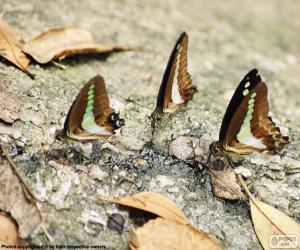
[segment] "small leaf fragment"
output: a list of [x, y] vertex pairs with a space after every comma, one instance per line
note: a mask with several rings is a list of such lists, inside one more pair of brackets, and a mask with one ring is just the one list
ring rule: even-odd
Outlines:
[[33, 196], [28, 188], [25, 184], [17, 170], [16, 167], [10, 158], [6, 153], [0, 145], [0, 191], [0, 210], [4, 211], [8, 213], [15, 219], [18, 224], [19, 236], [24, 239], [28, 238], [30, 234], [42, 221], [41, 215], [37, 207]]
[[30, 59], [22, 51], [24, 42], [20, 36], [3, 20], [0, 17], [0, 55], [12, 63], [28, 75], [33, 76], [27, 69], [28, 66], [30, 62]]
[[95, 41], [90, 31], [85, 29], [77, 28], [58, 28], [52, 29], [42, 33], [25, 44], [23, 51], [28, 54], [32, 56], [36, 61], [42, 64], [47, 63], [55, 59], [59, 58], [63, 58], [68, 56], [75, 55], [91, 53], [105, 53], [117, 51], [123, 51], [130, 50], [130, 48], [122, 46], [116, 45], [112, 45], [102, 44]]
[[12, 245], [17, 245], [19, 240], [18, 233], [18, 229], [16, 223], [6, 214], [2, 212], [0, 212], [0, 242], [1, 244]]
[[130, 240], [130, 246], [131, 250], [155, 250], [159, 249], [166, 250], [196, 250], [219, 250], [223, 249], [218, 243], [209, 236], [209, 234], [199, 231], [189, 225], [185, 225], [178, 222], [166, 219], [161, 218], [157, 218], [148, 222], [141, 227], [135, 230]]
[[175, 203], [161, 194], [153, 192], [142, 192], [135, 195], [118, 199], [107, 197], [98, 197], [102, 200], [106, 200], [110, 202], [139, 209], [152, 213], [164, 218], [176, 221], [183, 224], [190, 224], [187, 218], [181, 209], [179, 209]]
[[222, 198], [232, 200], [240, 199], [245, 200], [246, 196], [242, 193], [241, 188], [237, 180], [235, 172], [233, 171], [228, 162], [226, 159], [218, 159], [214, 158], [214, 159], [209, 161], [208, 169], [208, 173], [210, 177], [211, 181], [211, 184], [214, 195], [220, 198]]
[[216, 158], [212, 156], [211, 157], [208, 163], [208, 172], [210, 179], [212, 188], [214, 195], [220, 198], [231, 200], [235, 200], [240, 199], [245, 201], [246, 197], [243, 193], [239, 184], [237, 180], [235, 172], [232, 169], [227, 159], [220, 158]]

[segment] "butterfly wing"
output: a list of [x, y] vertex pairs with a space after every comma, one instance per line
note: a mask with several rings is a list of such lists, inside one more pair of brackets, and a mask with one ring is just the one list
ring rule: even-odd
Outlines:
[[283, 148], [285, 144], [289, 143], [288, 137], [281, 134], [279, 129], [268, 115], [269, 107], [267, 97], [267, 86], [262, 80], [256, 69], [254, 69], [247, 74], [240, 83], [235, 92], [229, 104], [223, 120], [219, 136], [219, 141], [223, 144], [223, 148], [227, 151], [242, 154], [249, 154], [253, 152], [267, 152], [274, 153]]
[[79, 140], [91, 140], [100, 138], [104, 136], [108, 136], [114, 133], [114, 129], [113, 124], [109, 121], [109, 117], [114, 111], [109, 105], [109, 101], [103, 77], [98, 75], [90, 80], [82, 89], [76, 98], [71, 107], [68, 114], [65, 122], [64, 129], [68, 137]]
[[194, 94], [197, 90], [195, 86], [193, 86], [190, 74], [187, 71], [187, 56], [188, 36], [184, 31], [178, 39], [173, 49], [171, 54], [165, 71], [163, 77], [161, 85], [159, 90], [156, 107], [155, 111], [159, 113], [173, 113], [177, 109], [192, 99]]

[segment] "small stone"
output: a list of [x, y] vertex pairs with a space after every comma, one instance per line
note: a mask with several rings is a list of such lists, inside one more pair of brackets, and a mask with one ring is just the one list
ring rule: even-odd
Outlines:
[[138, 151], [142, 150], [145, 144], [145, 142], [136, 138], [132, 137], [124, 136], [118, 136], [117, 139], [126, 149], [134, 151]]
[[94, 179], [97, 179], [101, 181], [105, 180], [108, 176], [109, 175], [108, 173], [101, 170], [98, 165], [92, 165], [91, 168], [90, 173], [90, 177]]
[[146, 167], [148, 166], [148, 162], [147, 161], [143, 159], [137, 158], [138, 159], [133, 159], [132, 162], [135, 167]]
[[157, 183], [158, 181], [158, 186], [161, 187], [171, 186], [174, 185], [174, 181], [168, 177], [163, 175], [158, 175], [156, 179]]
[[253, 164], [260, 165], [264, 166], [268, 164], [267, 163], [266, 159], [260, 158], [256, 158], [252, 157], [254, 158], [250, 158], [250, 162]]
[[84, 155], [84, 156], [89, 158], [90, 156], [93, 152], [93, 144], [91, 143], [83, 143], [85, 144], [80, 144], [80, 147]]
[[252, 176], [252, 174], [250, 170], [244, 167], [240, 166], [236, 168], [235, 167], [234, 172], [237, 174], [239, 174], [246, 178], [248, 178]]
[[205, 136], [202, 136], [199, 140], [199, 147], [202, 148], [204, 154], [208, 154], [210, 150], [210, 146], [213, 141], [212, 139], [204, 135]]
[[181, 160], [186, 160], [193, 159], [195, 154], [194, 153], [194, 149], [192, 146], [192, 141], [190, 137], [187, 137], [181, 136], [172, 141], [169, 147], [169, 154], [172, 155]]
[[89, 222], [90, 222], [102, 225], [104, 226], [106, 223], [107, 217], [104, 215], [92, 210], [89, 210], [85, 209], [81, 214], [81, 215], [78, 220], [79, 221], [85, 224]]

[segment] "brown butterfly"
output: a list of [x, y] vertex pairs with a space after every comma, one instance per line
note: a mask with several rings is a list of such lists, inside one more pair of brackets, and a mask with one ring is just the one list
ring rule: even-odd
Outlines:
[[93, 78], [83, 87], [73, 103], [68, 113], [64, 126], [64, 133], [70, 138], [78, 140], [92, 140], [101, 138], [112, 135], [118, 129], [125, 125], [124, 119], [120, 119], [118, 113], [116, 113], [114, 109], [110, 107], [109, 100], [103, 77], [98, 75]]
[[184, 31], [180, 36], [176, 42], [171, 54], [165, 70], [160, 88], [158, 94], [157, 100], [156, 107], [154, 111], [151, 116], [153, 122], [152, 126], [154, 130], [155, 125], [155, 121], [159, 119], [164, 113], [173, 113], [179, 108], [187, 104], [188, 101], [192, 99], [194, 94], [197, 90], [196, 86], [192, 85], [191, 77], [187, 70], [187, 56], [188, 36]]
[[253, 69], [243, 78], [236, 90], [229, 104], [223, 120], [219, 135], [219, 141], [212, 143], [211, 148], [211, 152], [216, 156], [232, 154], [249, 154], [255, 152], [265, 152], [273, 154], [282, 149], [285, 145], [289, 143], [289, 138], [281, 134], [279, 127], [277, 127], [269, 115], [268, 117], [269, 107], [267, 97], [267, 85], [262, 81], [257, 69]]

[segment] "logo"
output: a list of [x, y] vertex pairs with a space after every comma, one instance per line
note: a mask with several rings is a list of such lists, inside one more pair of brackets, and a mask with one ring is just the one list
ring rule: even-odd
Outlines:
[[294, 234], [291, 234], [287, 235], [271, 235], [269, 238], [269, 247], [272, 249], [295, 249], [299, 247], [299, 239], [298, 235]]

